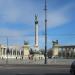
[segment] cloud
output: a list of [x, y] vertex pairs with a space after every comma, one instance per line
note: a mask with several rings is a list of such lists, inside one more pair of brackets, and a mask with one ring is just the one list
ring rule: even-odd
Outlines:
[[21, 30], [16, 30], [4, 28], [2, 28], [4, 29], [0, 28], [0, 36], [1, 34], [0, 38], [1, 36], [4, 37], [2, 36], [9, 37], [23, 37], [30, 36], [30, 33], [29, 32], [31, 31], [27, 30], [23, 30], [19, 31]]
[[[47, 8], [48, 10], [47, 10], [47, 27], [48, 29], [56, 27], [70, 23], [72, 21], [71, 13], [72, 14], [71, 11], [73, 12], [74, 10], [73, 8], [75, 8], [75, 6], [73, 2], [68, 3], [56, 9], [53, 10], [51, 10], [49, 8]], [[39, 14], [39, 18], [38, 18], [39, 19], [39, 29], [40, 30], [39, 33], [42, 32], [44, 33], [44, 30], [45, 30], [45, 23], [44, 23], [44, 19], [46, 18], [44, 17], [44, 10], [42, 14]], [[49, 6], [48, 6], [49, 7]], [[43, 34], [42, 35], [43, 35]]]
[[[44, 31], [44, 12], [43, 7], [44, 9], [44, 4], [42, 3], [39, 4], [37, 1], [33, 0], [0, 0], [0, 24], [1, 22], [6, 24], [9, 23], [11, 24], [9, 25], [13, 25], [13, 23], [14, 23], [18, 22], [17, 23], [21, 22], [23, 26], [24, 25], [29, 25], [34, 26], [34, 18], [35, 14], [38, 14], [39, 25], [39, 32], [41, 33], [40, 31]], [[69, 3], [60, 7], [60, 6], [59, 4], [59, 8], [53, 10], [53, 8], [51, 6], [52, 4], [53, 6], [54, 0], [50, 6], [47, 6], [49, 7], [47, 13], [48, 24], [48, 28], [55, 27], [62, 25], [66, 23], [70, 22], [71, 19], [69, 15], [66, 15], [69, 13], [70, 9], [71, 9], [75, 6], [74, 3]], [[34, 40], [34, 36], [32, 35], [31, 34], [32, 28], [29, 30], [18, 30], [20, 31], [13, 29], [13, 30], [9, 28], [10, 29], [2, 28], [4, 29], [0, 28], [0, 35], [3, 36], [13, 36], [14, 39], [18, 40], [22, 40], [26, 39], [26, 40], [30, 41], [30, 42], [33, 46], [34, 42], [33, 44]], [[44, 45], [44, 36], [42, 35], [43, 36], [39, 36], [40, 41], [39, 39], [39, 41], [41, 44], [42, 46], [43, 44], [42, 48]], [[41, 41], [42, 39], [42, 43]], [[39, 1], [40, 3], [40, 0]], [[23, 44], [23, 41], [22, 42]]]
[[[3, 28], [4, 29], [0, 28], [0, 44], [5, 44], [6, 46], [7, 42], [7, 39], [8, 37], [9, 45], [16, 45], [14, 44], [22, 46], [24, 42], [24, 40], [28, 41], [28, 42], [34, 39], [33, 36], [30, 35], [29, 30], [28, 31], [24, 30], [26, 31], [22, 30], [23, 31], [14, 30]], [[31, 45], [32, 45], [32, 44], [31, 43]]]
[[[8, 38], [8, 44], [9, 46], [13, 45], [17, 45], [22, 46], [24, 42], [24, 40], [29, 42], [30, 46], [30, 47], [34, 47], [35, 41], [35, 36], [33, 35], [28, 35], [28, 32], [27, 34], [28, 31], [19, 31], [6, 29], [0, 29], [0, 36], [1, 34], [0, 39], [0, 44], [2, 44], [6, 45], [7, 43], [7, 36]], [[40, 35], [39, 38], [39, 48], [44, 48], [44, 35]], [[25, 35], [24, 36], [24, 34], [25, 34]]]
[[48, 15], [48, 24], [49, 26], [47, 27], [54, 27], [65, 24], [65, 23], [69, 22], [69, 19], [65, 16], [63, 15], [65, 14], [59, 13], [52, 13]]
[[[57, 27], [57, 26], [60, 26], [70, 22], [71, 21], [71, 18], [69, 14], [70, 14], [70, 10], [74, 10], [72, 9], [73, 8], [75, 7], [74, 3], [70, 3], [63, 6], [63, 7], [61, 7], [55, 10], [50, 11], [49, 8], [48, 9], [49, 11], [47, 11], [47, 19], [48, 21], [47, 20], [48, 28], [51, 28], [51, 27]], [[41, 25], [44, 25], [44, 16], [41, 17], [41, 20], [40, 23], [41, 23]], [[41, 22], [43, 22], [41, 23]], [[43, 24], [42, 24], [43, 23]], [[43, 27], [43, 26], [42, 26]]]
[[[0, 18], [0, 22], [6, 22], [4, 23], [9, 22], [10, 23], [11, 21], [11, 23], [15, 22], [13, 23], [18, 22], [22, 22], [27, 24], [31, 23], [29, 24], [32, 24], [34, 17], [33, 19], [34, 14], [33, 16], [34, 12], [35, 7], [34, 9], [35, 6], [33, 6], [34, 4], [29, 0], [30, 1], [26, 0], [25, 1], [15, 0], [17, 1], [13, 0], [6, 0], [8, 1], [4, 0], [3, 1], [1, 0], [0, 1], [0, 3], [2, 3], [0, 6], [1, 13], [0, 14], [1, 14]], [[5, 4], [5, 2], [6, 2], [6, 3]], [[23, 4], [23, 2], [24, 2], [24, 3]]]
[[0, 29], [0, 35], [3, 36], [20, 36], [20, 33], [16, 31], [7, 29]]
[[[1, 5], [0, 6], [1, 14], [0, 18], [0, 22], [6, 22], [4, 23], [9, 22], [13, 22], [11, 23], [16, 22], [20, 22], [24, 23], [28, 25], [33, 25], [34, 23], [34, 15], [37, 14], [38, 14], [39, 18], [39, 23], [40, 25], [44, 25], [44, 11], [41, 9], [43, 9], [42, 5], [41, 8], [38, 7], [41, 5], [37, 6], [36, 3], [33, 2], [33, 0], [24, 0], [26, 1], [22, 0], [23, 1], [18, 0], [14, 1], [16, 0], [6, 0], [8, 1], [4, 0], [0, 0]], [[68, 9], [69, 10], [75, 5], [72, 3], [68, 3], [70, 4], [64, 5], [64, 6], [59, 8], [56, 10], [50, 10], [48, 7], [47, 19], [48, 17], [48, 26], [51, 27], [55, 27], [61, 25], [70, 21], [70, 18], [65, 15], [65, 13], [68, 13]], [[45, 4], [41, 4], [43, 5]]]

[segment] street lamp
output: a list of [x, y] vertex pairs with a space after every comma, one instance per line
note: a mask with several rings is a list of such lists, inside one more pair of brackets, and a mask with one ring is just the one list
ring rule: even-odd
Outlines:
[[45, 10], [44, 8], [45, 14], [45, 64], [47, 64], [47, 9], [46, 0], [45, 1]]
[[8, 64], [8, 55], [9, 51], [8, 44], [8, 36], [7, 38], [7, 49], [6, 53], [7, 55], [6, 64]]

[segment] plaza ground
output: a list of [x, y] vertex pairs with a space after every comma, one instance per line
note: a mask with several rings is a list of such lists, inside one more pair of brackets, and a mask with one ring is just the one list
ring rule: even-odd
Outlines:
[[70, 66], [66, 65], [68, 66], [62, 65], [3, 65], [1, 66], [0, 64], [0, 75], [70, 75], [69, 70], [70, 70]]
[[7, 63], [7, 59], [0, 59], [0, 75], [70, 75], [70, 71], [69, 73], [70, 69], [70, 67], [73, 61], [75, 61], [75, 59], [47, 59], [47, 64], [44, 64], [44, 60], [35, 60], [37, 61], [33, 60], [28, 60], [22, 59], [24, 60], [16, 59], [8, 59], [8, 61]]
[[[42, 60], [38, 60], [32, 59], [34, 60], [22, 59], [7, 59], [9, 60], [5, 59], [0, 59], [0, 64], [44, 64], [45, 60], [44, 59]], [[75, 59], [47, 59], [47, 64], [53, 65], [57, 64], [58, 65], [71, 65], [74, 60], [75, 62]]]

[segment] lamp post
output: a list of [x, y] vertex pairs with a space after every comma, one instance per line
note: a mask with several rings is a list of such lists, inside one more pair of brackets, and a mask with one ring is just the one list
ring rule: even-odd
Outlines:
[[47, 9], [46, 0], [45, 1], [45, 10], [44, 8], [45, 14], [45, 64], [47, 64]]
[[8, 36], [7, 38], [7, 49], [6, 53], [7, 55], [6, 64], [8, 64], [8, 54], [9, 50], [8, 45]]

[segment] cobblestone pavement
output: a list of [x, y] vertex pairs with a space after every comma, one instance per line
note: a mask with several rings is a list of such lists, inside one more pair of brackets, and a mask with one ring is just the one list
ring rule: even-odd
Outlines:
[[[33, 60], [21, 59], [7, 59], [9, 60], [5, 59], [0, 59], [0, 64], [44, 64], [44, 59], [42, 60]], [[53, 64], [53, 65], [55, 64], [60, 65], [58, 64], [65, 65], [71, 65], [74, 60], [75, 62], [75, 59], [47, 59], [47, 64]]]

